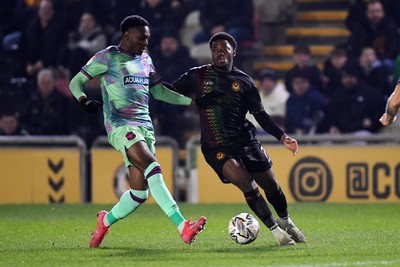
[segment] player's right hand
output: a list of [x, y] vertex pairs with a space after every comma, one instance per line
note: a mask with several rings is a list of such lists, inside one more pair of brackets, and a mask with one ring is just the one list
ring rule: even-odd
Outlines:
[[383, 126], [387, 126], [395, 122], [397, 118], [397, 116], [394, 117], [392, 121], [389, 120], [386, 113], [384, 113], [379, 120]]
[[285, 146], [288, 149], [295, 155], [298, 153], [298, 144], [296, 139], [290, 137], [285, 134], [283, 134], [281, 138], [281, 141]]
[[88, 113], [97, 113], [101, 104], [96, 100], [89, 100], [86, 98], [84, 98], [80, 100], [80, 103], [83, 107]]

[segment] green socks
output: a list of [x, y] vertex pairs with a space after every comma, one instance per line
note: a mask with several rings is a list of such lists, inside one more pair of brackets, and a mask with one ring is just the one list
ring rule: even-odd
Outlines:
[[105, 225], [108, 226], [114, 223], [119, 220], [124, 218], [137, 209], [139, 205], [143, 203], [148, 197], [148, 190], [138, 190], [130, 189], [123, 194], [118, 202], [105, 217], [106, 219]]
[[174, 224], [178, 227], [185, 220], [181, 213], [180, 213], [178, 205], [172, 197], [169, 191], [164, 182], [160, 166], [158, 162], [153, 162], [145, 169], [144, 175], [148, 182], [149, 188], [153, 197], [161, 208]]
[[[181, 213], [180, 213], [178, 205], [172, 197], [164, 182], [160, 166], [158, 162], [152, 162], [146, 169], [144, 173], [145, 179], [147, 179], [150, 190], [153, 197], [161, 208], [174, 224], [179, 227], [185, 220]], [[118, 202], [104, 218], [104, 222], [105, 226], [110, 226], [119, 220], [124, 218], [137, 209], [148, 197], [148, 190], [138, 190], [130, 189], [123, 194]]]

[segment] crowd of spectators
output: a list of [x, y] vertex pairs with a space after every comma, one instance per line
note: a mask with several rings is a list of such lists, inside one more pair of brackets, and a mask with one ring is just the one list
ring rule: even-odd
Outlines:
[[[0, 15], [0, 38], [1, 42], [0, 59], [0, 135], [80, 135], [89, 145], [96, 137], [105, 133], [101, 114], [85, 114], [71, 95], [68, 87], [69, 81], [96, 52], [118, 42], [120, 38], [119, 24], [126, 15], [138, 14], [149, 20], [152, 35], [148, 51], [152, 57], [157, 70], [165, 81], [172, 82], [191, 67], [199, 64], [190, 55], [189, 48], [182, 43], [180, 33], [188, 14], [196, 10], [200, 12], [200, 31], [193, 35], [193, 44], [207, 42], [212, 34], [219, 31], [227, 31], [237, 39], [240, 49], [257, 39], [265, 44], [273, 44], [272, 38], [265, 40], [263, 30], [271, 31], [284, 28], [284, 23], [292, 22], [294, 14], [294, 0], [231, 1], [215, 0], [139, 0], [135, 1], [83, 0], [3, 0]], [[400, 50], [399, 46], [400, 18], [396, 16], [400, 7], [390, 0], [357, 1], [352, 1], [345, 24], [351, 34], [346, 42], [334, 48], [321, 69], [314, 62], [308, 46], [304, 44], [295, 45], [292, 68], [281, 78], [273, 69], [265, 69], [253, 78], [259, 81], [259, 87], [265, 109], [287, 133], [305, 134], [322, 133], [344, 133], [363, 132], [374, 133], [379, 131], [378, 117], [383, 111], [385, 102], [398, 78], [394, 70], [400, 68]], [[151, 100], [151, 111], [157, 134], [171, 136], [183, 147], [188, 138], [199, 129], [195, 107], [179, 107]], [[101, 101], [99, 81], [94, 79], [87, 85], [86, 92], [93, 98]], [[258, 29], [254, 22], [261, 23]]]
[[[374, 134], [381, 130], [381, 126], [378, 120], [384, 110], [386, 101], [391, 93], [398, 79], [398, 72], [400, 68], [400, 45], [399, 41], [400, 21], [396, 15], [400, 14], [400, 7], [397, 2], [388, 0], [357, 0], [351, 2], [345, 24], [350, 33], [349, 39], [335, 46], [321, 68], [316, 65], [309, 46], [301, 43], [294, 46], [293, 67], [281, 77], [286, 90], [290, 94], [286, 102], [282, 104], [285, 111], [284, 117], [278, 117], [284, 121], [281, 127], [288, 133], [297, 134], [313, 134], [318, 133], [343, 134], [352, 134], [362, 136]], [[264, 75], [265, 69], [259, 75], [261, 91], [266, 85], [265, 79], [277, 80]], [[278, 86], [267, 94], [261, 94], [266, 107], [276, 105], [267, 100]]]

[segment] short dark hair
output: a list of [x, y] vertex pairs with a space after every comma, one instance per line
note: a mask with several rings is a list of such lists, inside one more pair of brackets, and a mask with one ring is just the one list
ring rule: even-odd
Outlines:
[[344, 65], [341, 71], [341, 76], [349, 76], [354, 77], [359, 79], [362, 75], [362, 71], [358, 65], [352, 62], [348, 62], [348, 63]]
[[310, 81], [310, 79], [309, 75], [306, 70], [301, 69], [297, 69], [293, 71], [291, 75], [291, 79], [293, 82], [293, 79], [298, 78], [304, 79], [308, 81]]
[[148, 26], [149, 26], [149, 24], [147, 20], [142, 17], [138, 15], [132, 15], [127, 17], [121, 22], [120, 27], [120, 29], [122, 33], [123, 34], [131, 28], [133, 27]]
[[263, 70], [259, 73], [259, 80], [262, 81], [267, 78], [269, 78], [275, 81], [277, 81], [277, 74], [275, 70], [268, 68], [267, 68]]
[[19, 112], [12, 108], [8, 107], [4, 108], [1, 112], [0, 110], [0, 118], [7, 116], [12, 116], [17, 118], [18, 120], [19, 118]]
[[309, 46], [304, 44], [299, 44], [294, 47], [294, 54], [303, 54], [310, 55], [311, 53]]
[[209, 43], [210, 48], [211, 48], [213, 43], [218, 40], [226, 40], [231, 45], [234, 50], [236, 50], [237, 46], [237, 43], [234, 37], [231, 35], [225, 32], [220, 32], [215, 34], [210, 38]]

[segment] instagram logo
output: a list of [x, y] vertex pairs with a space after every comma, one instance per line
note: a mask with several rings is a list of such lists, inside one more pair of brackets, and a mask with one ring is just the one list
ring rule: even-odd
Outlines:
[[306, 157], [298, 161], [292, 169], [290, 173], [289, 182], [290, 186], [290, 190], [294, 198], [298, 201], [325, 201], [329, 196], [332, 189], [332, 177], [331, 172], [327, 164], [320, 159], [315, 157]]

